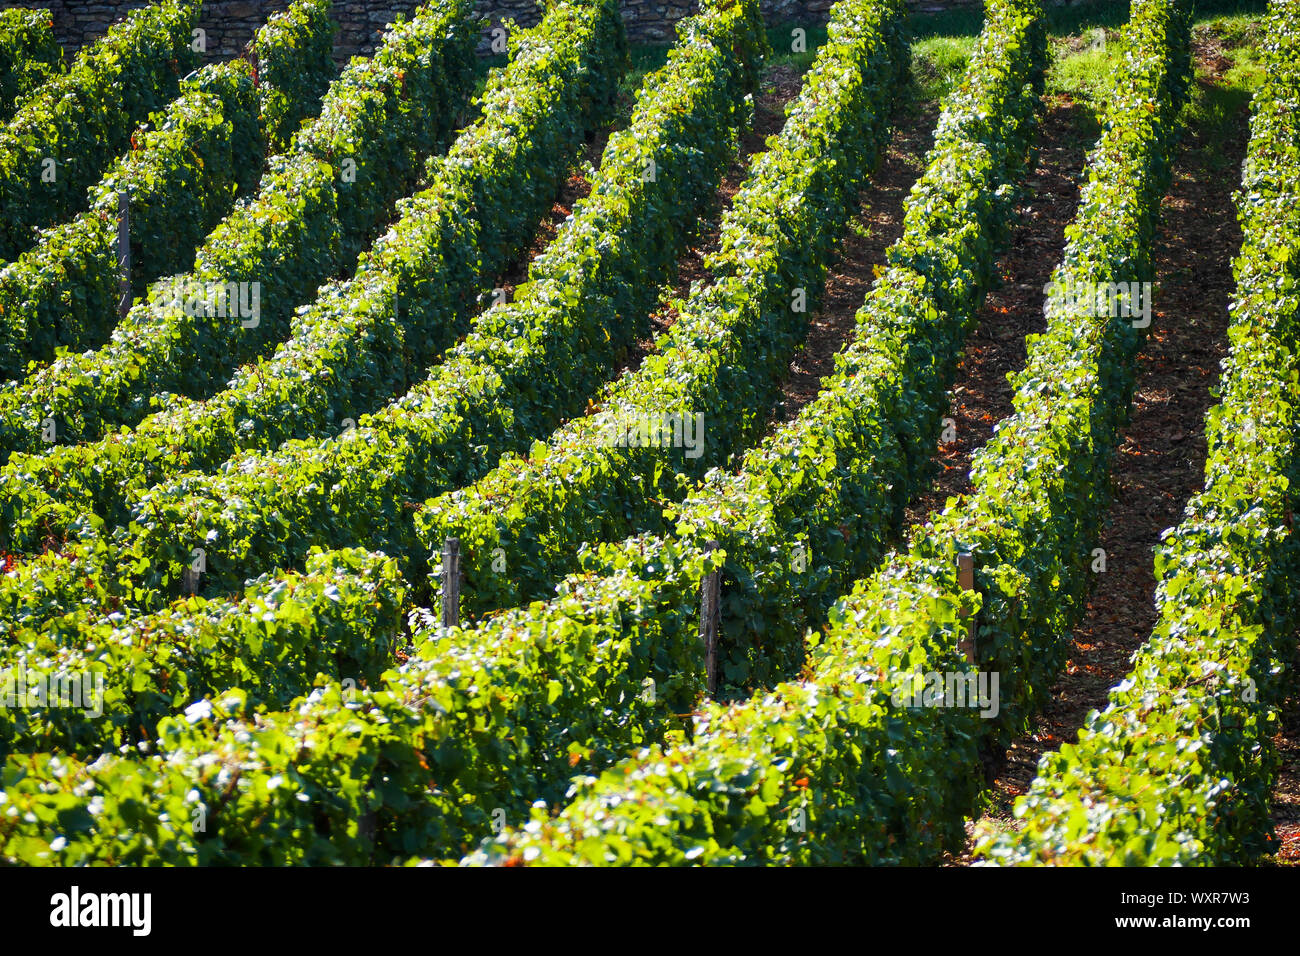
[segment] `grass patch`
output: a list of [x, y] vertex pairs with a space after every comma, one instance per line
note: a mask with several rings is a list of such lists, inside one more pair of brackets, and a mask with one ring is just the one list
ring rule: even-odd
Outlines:
[[[1205, 131], [1207, 148], [1214, 150], [1213, 164], [1227, 163], [1216, 145], [1224, 139], [1220, 135], [1248, 103], [1263, 74], [1256, 48], [1266, 33], [1259, 15], [1267, 10], [1267, 0], [1198, 0], [1192, 5], [1196, 16], [1195, 35], [1229, 63], [1218, 82], [1199, 77], [1183, 119], [1191, 126]], [[1082, 118], [1091, 136], [1097, 132], [1096, 119], [1117, 76], [1122, 32], [1130, 11], [1127, 0], [1114, 0], [1065, 7], [1048, 5], [1045, 11], [1054, 54], [1046, 81], [1049, 95], [1066, 96], [1086, 107]], [[910, 16], [913, 82], [899, 94], [911, 102], [941, 101], [963, 75], [984, 19], [978, 8], [960, 8], [933, 13], [917, 13]], [[806, 72], [827, 37], [826, 25], [792, 22], [767, 25], [772, 54], [767, 63]], [[630, 44], [630, 67], [621, 84], [622, 106], [629, 115], [633, 98], [646, 76], [666, 63], [670, 42], [639, 42]], [[489, 70], [508, 62], [505, 55], [481, 57], [478, 64], [480, 93]]]
[[912, 46], [912, 71], [919, 95], [926, 99], [937, 100], [942, 99], [964, 75], [975, 44], [974, 36], [934, 36], [915, 41]]
[[1052, 62], [1048, 70], [1046, 85], [1048, 93], [1067, 96], [1084, 104], [1096, 113], [1109, 97], [1117, 74], [1117, 59], [1122, 46], [1117, 41], [1120, 33], [1097, 26], [1074, 36], [1052, 38]]
[[[1054, 36], [1077, 35], [1098, 27], [1114, 29], [1120, 27], [1129, 19], [1129, 3], [1125, 0], [1111, 0], [1111, 2], [1086, 3], [1069, 6], [1044, 5], [1049, 33]], [[935, 36], [976, 36], [982, 28], [983, 16], [977, 9], [958, 8], [934, 13], [915, 13], [910, 19], [912, 35], [917, 40]], [[1196, 17], [1200, 19], [1215, 15], [1261, 14], [1267, 9], [1267, 0], [1196, 0], [1192, 6]]]

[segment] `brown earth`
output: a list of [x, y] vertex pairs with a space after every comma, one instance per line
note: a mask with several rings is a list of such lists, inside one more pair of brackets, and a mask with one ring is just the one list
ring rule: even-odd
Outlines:
[[[931, 142], [938, 107], [932, 103], [919, 104], [904, 100], [892, 115], [893, 132], [861, 196], [858, 211], [827, 274], [826, 289], [821, 305], [811, 316], [807, 339], [792, 358], [770, 426], [774, 428], [796, 415], [799, 409], [816, 395], [821, 378], [833, 370], [833, 358], [850, 337], [857, 308], [861, 306], [873, 277], [872, 266], [883, 262], [884, 250], [901, 234], [903, 201], [921, 170], [922, 159]], [[755, 123], [742, 135], [739, 153], [726, 172], [710, 216], [701, 221], [698, 234], [679, 261], [677, 278], [661, 298], [662, 306], [651, 318], [651, 336], [637, 343], [625, 359], [623, 371], [636, 368], [653, 347], [653, 340], [670, 328], [677, 315], [677, 302], [687, 295], [693, 282], [707, 282], [711, 277], [704, 263], [708, 251], [716, 247], [724, 211], [748, 175], [752, 156], [766, 148], [767, 139], [781, 131], [787, 105], [799, 94], [801, 75], [789, 65], [775, 65], [764, 70], [755, 100]]]
[[1017, 220], [1008, 248], [996, 265], [1002, 282], [988, 293], [966, 345], [950, 395], [954, 440], [937, 446], [936, 456], [939, 472], [931, 487], [912, 501], [907, 512], [907, 525], [923, 524], [930, 512], [943, 508], [948, 498], [970, 491], [969, 470], [973, 453], [991, 436], [993, 425], [1011, 413], [1013, 390], [1006, 376], [1022, 367], [1026, 359], [1026, 335], [1044, 331], [1043, 290], [1062, 254], [1065, 227], [1074, 219], [1079, 197], [1079, 184], [1089, 143], [1085, 134], [1087, 109], [1066, 97], [1057, 97], [1048, 103], [1041, 124], [1035, 160], [1015, 213]]
[[[1132, 414], [1112, 467], [1113, 497], [1099, 546], [1106, 552], [1107, 571], [1097, 576], [1085, 617], [1070, 636], [1071, 653], [1065, 670], [1052, 689], [1049, 702], [1025, 735], [1013, 743], [994, 773], [990, 805], [981, 825], [1014, 828], [1011, 813], [1015, 798], [1027, 790], [1042, 754], [1074, 739], [1088, 712], [1106, 706], [1108, 691], [1129, 672], [1132, 654], [1148, 639], [1155, 621], [1153, 555], [1163, 530], [1179, 523], [1186, 500], [1202, 488], [1206, 451], [1204, 420], [1226, 351], [1227, 309], [1233, 289], [1231, 263], [1241, 244], [1232, 197], [1236, 182], [1214, 160], [1215, 154], [1229, 157], [1232, 171], [1240, 167], [1248, 133], [1244, 111], [1230, 124], [1226, 141], [1192, 129], [1185, 134], [1175, 160], [1174, 180], [1163, 204], [1157, 244], [1157, 286], [1151, 331], [1140, 356]], [[1198, 65], [1213, 76], [1216, 59], [1198, 54]], [[970, 845], [956, 863], [971, 863]]]
[[856, 317], [874, 280], [874, 269], [885, 262], [885, 252], [902, 234], [904, 203], [912, 186], [923, 171], [924, 157], [933, 141], [933, 132], [938, 116], [938, 104], [906, 102], [894, 113], [892, 134], [860, 198], [859, 208], [845, 233], [836, 258], [828, 272], [822, 301], [812, 316], [806, 338], [793, 357], [781, 387], [781, 395], [769, 425], [769, 433], [797, 416], [800, 410], [817, 396], [823, 378], [834, 371], [834, 357], [852, 337]]
[[798, 95], [803, 80], [798, 72], [783, 66], [771, 66], [763, 71], [754, 100], [754, 122], [740, 134], [738, 151], [726, 170], [708, 211], [698, 224], [696, 232], [687, 249], [679, 258], [675, 279], [660, 295], [660, 306], [650, 317], [649, 334], [629, 349], [620, 366], [617, 374], [636, 369], [655, 346], [653, 341], [672, 326], [678, 313], [677, 303], [688, 295], [692, 284], [708, 282], [711, 276], [704, 263], [706, 255], [715, 248], [721, 231], [722, 215], [747, 177], [753, 157], [766, 149], [767, 138], [779, 133], [784, 123], [786, 106]]

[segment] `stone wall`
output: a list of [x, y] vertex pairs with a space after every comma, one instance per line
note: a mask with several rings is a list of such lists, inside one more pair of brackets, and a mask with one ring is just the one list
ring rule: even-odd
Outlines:
[[[106, 32], [109, 25], [132, 9], [145, 5], [147, 0], [41, 0], [20, 3], [0, 1], [0, 7], [48, 8], [53, 12], [59, 41], [69, 53]], [[287, 6], [288, 0], [205, 0], [202, 26], [206, 30], [209, 54], [220, 59], [237, 55], [269, 15]], [[353, 54], [371, 54], [382, 27], [400, 13], [410, 13], [422, 0], [334, 0], [334, 14], [341, 27], [336, 42], [337, 59], [344, 61]], [[671, 40], [676, 21], [694, 10], [698, 0], [623, 0], [624, 17], [630, 38], [636, 41]], [[823, 23], [834, 0], [760, 0], [768, 23]], [[536, 0], [478, 0], [478, 10], [494, 22], [510, 16], [526, 27], [536, 23], [540, 15]], [[907, 0], [914, 9], [927, 12], [953, 7], [981, 5], [982, 0]]]

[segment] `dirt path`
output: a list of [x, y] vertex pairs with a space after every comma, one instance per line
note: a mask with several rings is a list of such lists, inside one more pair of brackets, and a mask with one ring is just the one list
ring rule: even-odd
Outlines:
[[[1248, 132], [1244, 112], [1228, 125], [1228, 140], [1216, 140], [1195, 129], [1186, 133], [1176, 158], [1173, 185], [1164, 199], [1156, 250], [1158, 283], [1151, 331], [1140, 357], [1132, 415], [1112, 468], [1114, 496], [1099, 546], [1106, 551], [1107, 571], [1098, 576], [1085, 618], [1069, 638], [1072, 648], [1066, 669], [1053, 688], [1049, 703], [1027, 733], [1010, 747], [993, 783], [991, 804], [981, 824], [1009, 828], [1014, 801], [1032, 782], [1040, 756], [1073, 739], [1089, 711], [1105, 707], [1108, 691], [1128, 673], [1132, 654], [1147, 640], [1155, 622], [1153, 555], [1163, 530], [1179, 523], [1186, 500], [1202, 488], [1206, 452], [1204, 421], [1226, 352], [1227, 309], [1234, 286], [1230, 265], [1241, 244], [1232, 198]], [[1228, 174], [1211, 160], [1215, 150], [1232, 160]]]
[[1018, 221], [1007, 250], [997, 263], [1002, 283], [987, 294], [965, 348], [950, 395], [955, 439], [937, 446], [936, 457], [940, 470], [929, 489], [910, 502], [906, 526], [923, 523], [931, 512], [943, 508], [947, 498], [970, 491], [969, 470], [973, 453], [991, 437], [993, 426], [1011, 412], [1012, 389], [1006, 375], [1023, 367], [1026, 357], [1025, 335], [1044, 331], [1043, 290], [1062, 254], [1065, 227], [1073, 220], [1079, 199], [1079, 179], [1090, 143], [1085, 133], [1087, 109], [1061, 96], [1047, 105], [1039, 135], [1036, 159], [1015, 212]]
[[[1278, 776], [1273, 793], [1272, 818], [1280, 845], [1273, 861], [1280, 865], [1300, 866], [1300, 688], [1293, 676], [1300, 672], [1300, 649], [1286, 662], [1292, 676], [1292, 692], [1281, 709], [1281, 730], [1273, 739], [1279, 761]], [[1292, 648], [1300, 648], [1300, 634], [1292, 643]]]
[[798, 95], [802, 82], [800, 74], [786, 67], [769, 67], [763, 71], [754, 101], [754, 120], [751, 127], [741, 132], [737, 154], [727, 168], [707, 213], [700, 221], [687, 249], [678, 259], [676, 276], [670, 286], [660, 293], [660, 306], [650, 315], [649, 334], [629, 348], [611, 380], [637, 368], [654, 347], [654, 340], [670, 328], [678, 315], [672, 300], [684, 300], [694, 282], [706, 282], [712, 277], [704, 265], [704, 258], [717, 244], [721, 229], [722, 215], [747, 177], [751, 160], [755, 154], [765, 149], [767, 138], [780, 132], [784, 122], [786, 105]]
[[[880, 162], [861, 195], [858, 210], [827, 274], [826, 289], [820, 309], [811, 316], [807, 338], [791, 359], [776, 408], [769, 421], [769, 431], [796, 416], [799, 410], [818, 393], [821, 379], [833, 370], [835, 355], [851, 337], [855, 317], [874, 278], [873, 267], [884, 261], [884, 251], [901, 235], [903, 202], [921, 171], [938, 113], [938, 103], [902, 101], [891, 119], [894, 128]], [[701, 223], [699, 233], [679, 261], [678, 277], [660, 301], [665, 303], [651, 318], [652, 338], [661, 335], [674, 323], [677, 314], [671, 300], [686, 298], [692, 283], [711, 279], [703, 258], [715, 247], [721, 228], [721, 215], [747, 177], [752, 156], [766, 147], [767, 138], [781, 132], [787, 104], [799, 94], [802, 78], [792, 67], [780, 65], [765, 70], [755, 102], [755, 125], [742, 136], [740, 153], [725, 174], [712, 215]], [[630, 349], [619, 374], [636, 368], [654, 345], [649, 337]]]
[[818, 395], [823, 378], [834, 371], [834, 356], [848, 343], [854, 331], [856, 314], [862, 305], [874, 279], [874, 268], [884, 263], [885, 252], [902, 234], [904, 204], [913, 184], [923, 172], [924, 156], [932, 144], [940, 106], [933, 102], [912, 102], [895, 109], [893, 133], [860, 199], [860, 203], [827, 276], [825, 289], [819, 310], [812, 316], [804, 343], [792, 356], [777, 405], [769, 422], [769, 433], [796, 417], [801, 409]]

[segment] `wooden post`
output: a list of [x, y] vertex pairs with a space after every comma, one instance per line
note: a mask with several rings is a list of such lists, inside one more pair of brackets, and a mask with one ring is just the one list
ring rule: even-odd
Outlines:
[[125, 191], [118, 191], [118, 214], [117, 255], [119, 271], [119, 289], [120, 293], [119, 308], [119, 319], [124, 319], [130, 309], [131, 301], [131, 269], [129, 207], [129, 194]]
[[[970, 607], [963, 601], [961, 615], [967, 622], [966, 634], [959, 644], [960, 649], [971, 664], [976, 663], [975, 642], [976, 621]], [[974, 563], [973, 554], [969, 552], [959, 552], [958, 557], [958, 580], [960, 588], [964, 591], [971, 591], [975, 590], [974, 577]]]
[[442, 623], [446, 628], [458, 625], [458, 614], [460, 583], [460, 559], [458, 538], [446, 538], [442, 557]]
[[[720, 571], [714, 570], [707, 575], [702, 584], [700, 634], [705, 651], [707, 688], [710, 697], [717, 691], [717, 649], [720, 620]], [[707, 543], [706, 551], [712, 553], [718, 546], [718, 542], [714, 540]]]

